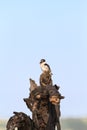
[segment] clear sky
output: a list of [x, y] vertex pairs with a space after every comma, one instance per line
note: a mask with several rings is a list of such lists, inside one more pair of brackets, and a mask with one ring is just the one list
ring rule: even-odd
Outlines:
[[41, 68], [40, 70], [39, 62], [41, 58], [45, 58], [50, 65], [52, 70], [53, 76], [53, 83], [59, 85], [61, 94], [65, 96], [65, 99], [61, 101], [61, 117], [87, 117], [87, 0], [60, 0], [62, 1], [56, 0], [13, 0], [15, 1], [8, 0], [4, 0], [0, 2], [0, 118], [8, 118], [13, 115], [13, 111], [20, 111], [24, 112], [29, 115], [31, 114], [23, 100], [23, 98], [27, 98], [29, 95], [29, 78], [34, 79], [39, 85], [39, 77], [41, 73]]

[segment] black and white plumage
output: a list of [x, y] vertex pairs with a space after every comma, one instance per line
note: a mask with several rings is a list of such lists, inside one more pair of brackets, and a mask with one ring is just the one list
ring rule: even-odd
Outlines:
[[41, 59], [40, 64], [41, 70], [44, 72], [48, 72], [52, 75], [50, 66], [47, 64], [45, 59]]

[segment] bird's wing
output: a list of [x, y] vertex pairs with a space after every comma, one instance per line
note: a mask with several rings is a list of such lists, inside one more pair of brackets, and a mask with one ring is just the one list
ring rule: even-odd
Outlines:
[[50, 66], [46, 63], [44, 64], [47, 71], [48, 68], [49, 70], [50, 72], [51, 70]]

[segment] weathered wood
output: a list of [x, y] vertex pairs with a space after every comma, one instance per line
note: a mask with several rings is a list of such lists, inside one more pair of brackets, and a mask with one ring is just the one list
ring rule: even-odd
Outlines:
[[64, 99], [64, 96], [61, 95], [59, 91], [59, 89], [60, 87], [56, 85], [53, 85], [52, 76], [47, 72], [43, 72], [40, 76], [40, 86], [37, 85], [34, 80], [30, 79], [30, 89], [29, 97], [23, 99], [26, 104], [28, 108], [32, 113], [32, 120], [29, 116], [22, 112], [14, 112], [14, 114], [8, 121], [6, 127], [7, 130], [15, 130], [15, 128], [19, 130], [56, 130], [61, 130], [60, 121], [60, 103], [61, 99]]
[[8, 130], [15, 130], [15, 128], [19, 130], [39, 130], [35, 127], [34, 123], [31, 118], [24, 113], [22, 112], [14, 112], [14, 115], [11, 117], [10, 118], [7, 123], [6, 128]]
[[[58, 90], [59, 86], [58, 88], [57, 85], [53, 85], [55, 86], [50, 86], [44, 87], [40, 86], [31, 92], [30, 97], [25, 100], [26, 104], [28, 108], [31, 106], [29, 106], [32, 102], [32, 110], [33, 120], [36, 125], [37, 127], [38, 125], [38, 129], [44, 130], [42, 129], [49, 130], [51, 129], [54, 130], [55, 128], [56, 123], [57, 125], [58, 130], [61, 130], [59, 129], [60, 127], [59, 119], [60, 117], [60, 109], [59, 105], [60, 107], [59, 103], [60, 105], [60, 100], [64, 98], [63, 95], [62, 97]], [[39, 95], [39, 98], [37, 98], [37, 95]]]
[[52, 76], [48, 73], [50, 72], [45, 72], [41, 74], [40, 77], [40, 86], [44, 87], [49, 85], [53, 85]]

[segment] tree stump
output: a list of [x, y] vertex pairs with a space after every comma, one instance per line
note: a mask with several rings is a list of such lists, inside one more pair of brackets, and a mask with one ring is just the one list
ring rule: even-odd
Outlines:
[[14, 114], [8, 121], [6, 127], [7, 130], [16, 130], [14, 129], [21, 130], [55, 130], [55, 126], [57, 130], [61, 130], [60, 121], [60, 103], [61, 99], [64, 99], [64, 96], [61, 95], [59, 91], [59, 89], [60, 87], [56, 85], [53, 85], [52, 77], [51, 76], [48, 72], [45, 72], [40, 75], [40, 86], [37, 86], [37, 85], [34, 80], [30, 79], [30, 89], [29, 97], [23, 99], [26, 104], [28, 108], [32, 113], [32, 120], [29, 116], [22, 112], [14, 112]]

